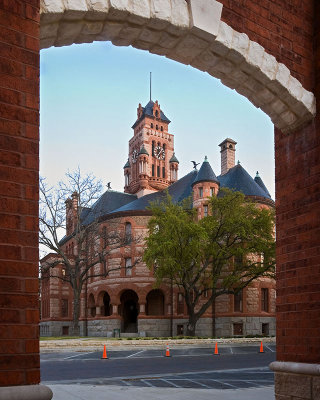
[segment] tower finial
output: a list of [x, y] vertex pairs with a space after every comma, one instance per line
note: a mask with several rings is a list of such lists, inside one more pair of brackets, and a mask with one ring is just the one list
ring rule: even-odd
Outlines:
[[152, 99], [152, 72], [150, 72], [150, 102]]

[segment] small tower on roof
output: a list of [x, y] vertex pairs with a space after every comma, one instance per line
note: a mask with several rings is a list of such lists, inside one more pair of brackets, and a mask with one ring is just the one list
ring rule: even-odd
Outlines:
[[229, 170], [235, 166], [235, 155], [236, 147], [237, 141], [236, 143], [233, 139], [227, 138], [226, 139], [218, 145], [221, 147], [221, 175], [222, 175], [226, 174]]
[[201, 166], [199, 171], [194, 180], [192, 184], [193, 194], [193, 207], [198, 209], [198, 220], [208, 215], [208, 210], [209, 198], [213, 196], [218, 194], [219, 188], [219, 182], [206, 156], [205, 155], [205, 159]]

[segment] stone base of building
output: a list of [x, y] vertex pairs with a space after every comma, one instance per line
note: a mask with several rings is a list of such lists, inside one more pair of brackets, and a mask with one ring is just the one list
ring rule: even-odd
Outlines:
[[[249, 335], [256, 336], [262, 335], [271, 336], [276, 336], [276, 322], [274, 317], [240, 317], [216, 317], [216, 336], [219, 337], [247, 336]], [[239, 324], [242, 325], [242, 333], [240, 333], [239, 328]], [[211, 325], [212, 323], [210, 318]]]
[[275, 400], [320, 400], [320, 364], [312, 364], [289, 362], [279, 362], [277, 361], [270, 364], [270, 369], [275, 372]]
[[0, 400], [12, 400], [16, 399], [23, 400], [52, 400], [53, 394], [50, 388], [44, 385], [26, 385], [22, 386], [18, 386], [0, 387]]
[[[138, 319], [137, 328], [137, 332], [124, 334], [122, 331], [121, 320], [118, 318], [110, 318], [108, 319], [102, 319], [88, 320], [87, 325], [87, 330], [88, 336], [95, 337], [117, 337], [119, 333], [123, 336], [167, 337], [171, 335], [170, 325], [171, 326], [170, 318], [142, 318]], [[255, 336], [260, 335], [275, 336], [275, 317], [217, 317], [215, 322], [216, 330], [216, 337], [246, 336], [250, 335]], [[40, 323], [40, 336], [64, 336], [72, 335], [72, 321], [65, 321], [49, 321]], [[212, 337], [212, 318], [201, 318], [198, 322], [196, 328], [196, 336]], [[173, 336], [186, 335], [188, 319], [179, 319], [175, 318], [173, 321]], [[85, 322], [80, 320], [80, 335], [85, 337]], [[243, 330], [239, 331], [239, 326]]]

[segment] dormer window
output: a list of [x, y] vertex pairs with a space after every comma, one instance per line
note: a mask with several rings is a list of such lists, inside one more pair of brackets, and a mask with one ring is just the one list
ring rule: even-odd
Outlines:
[[159, 115], [159, 111], [157, 109], [155, 112], [155, 116], [158, 117]]

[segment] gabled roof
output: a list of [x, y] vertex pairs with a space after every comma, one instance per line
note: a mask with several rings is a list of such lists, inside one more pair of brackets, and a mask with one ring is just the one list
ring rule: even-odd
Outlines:
[[264, 183], [259, 175], [258, 170], [256, 174], [256, 175], [254, 179], [254, 180], [267, 194], [267, 195], [271, 197], [269, 192]]
[[247, 196], [255, 196], [264, 198], [271, 199], [270, 194], [264, 191], [254, 180], [242, 166], [239, 164], [228, 170], [226, 174], [218, 176], [218, 179], [220, 183], [220, 187], [226, 187], [233, 190], [240, 191]]
[[[144, 116], [154, 117], [153, 112], [153, 108], [155, 103], [151, 100], [150, 100], [145, 107], [142, 108], [142, 114], [138, 120], [136, 121], [132, 127], [133, 128], [144, 118], [146, 117]], [[160, 119], [165, 122], [168, 123], [170, 123], [171, 122], [161, 110], [160, 111]]]
[[83, 220], [83, 224], [86, 225], [91, 223], [95, 220], [112, 212], [116, 209], [131, 202], [138, 197], [135, 195], [119, 192], [111, 190], [107, 190], [94, 204]]
[[204, 182], [212, 182], [219, 183], [219, 182], [214, 172], [213, 171], [211, 166], [207, 159], [207, 156], [206, 156], [204, 161], [201, 166], [199, 172], [198, 172], [196, 177], [192, 184], [192, 186], [197, 183]]

